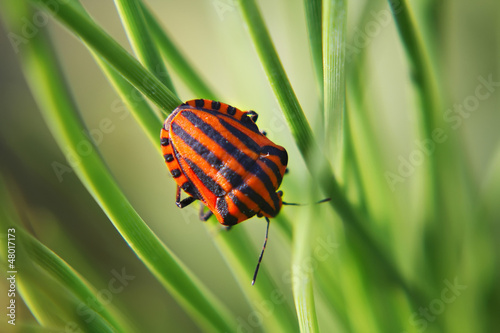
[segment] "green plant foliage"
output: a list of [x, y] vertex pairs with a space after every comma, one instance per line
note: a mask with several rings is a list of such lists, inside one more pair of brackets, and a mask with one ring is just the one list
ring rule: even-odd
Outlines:
[[[195, 0], [187, 2], [165, 1], [117, 0], [113, 3], [70, 0], [22, 0], [1, 2], [0, 18], [6, 35], [2, 52], [0, 96], [4, 106], [0, 118], [0, 238], [3, 286], [13, 289], [9, 277], [16, 276], [15, 292], [3, 295], [4, 305], [15, 300], [15, 326], [3, 316], [1, 332], [168, 332], [494, 332], [500, 324], [499, 246], [500, 137], [498, 133], [500, 73], [496, 54], [492, 50], [500, 35], [497, 26], [499, 5], [490, 1], [475, 5], [463, 0], [451, 2], [313, 0], [309, 1]], [[218, 100], [260, 113], [258, 124], [272, 140], [288, 148], [290, 173], [283, 180], [284, 201], [302, 205], [284, 205], [280, 214], [271, 220], [268, 245], [255, 286], [250, 283], [262, 244], [264, 221], [254, 218], [225, 232], [213, 217], [204, 223], [196, 221], [198, 213], [191, 206], [180, 210], [174, 205], [175, 185], [169, 178], [160, 153], [159, 135], [164, 119], [174, 108], [192, 97]], [[328, 196], [329, 203], [313, 204]]]

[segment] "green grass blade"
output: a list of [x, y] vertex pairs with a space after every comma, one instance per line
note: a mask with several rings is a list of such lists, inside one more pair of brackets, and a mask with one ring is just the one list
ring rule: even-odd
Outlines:
[[[348, 73], [349, 77], [347, 91], [348, 100], [346, 103], [346, 130], [348, 133], [350, 141], [346, 142], [346, 159], [350, 149], [354, 150], [353, 155], [359, 162], [359, 166], [366, 165], [370, 165], [370, 168], [364, 168], [360, 167], [358, 172], [356, 168], [352, 171], [358, 173], [361, 180], [358, 190], [367, 193], [366, 202], [366, 214], [371, 217], [375, 216], [381, 212], [390, 212], [394, 215], [396, 212], [391, 207], [393, 199], [388, 199], [395, 195], [387, 184], [385, 177], [381, 176], [385, 173], [383, 161], [380, 157], [379, 153], [384, 145], [376, 134], [375, 127], [377, 126], [370, 116], [376, 112], [377, 106], [368, 96], [369, 92], [365, 89], [365, 84], [372, 79], [369, 73], [369, 67], [367, 63], [367, 56], [366, 52], [359, 52], [359, 54], [351, 50], [347, 60], [349, 69]], [[365, 8], [358, 23], [359, 26], [365, 25], [369, 18], [369, 14], [373, 9], [373, 2], [372, 5]], [[368, 193], [374, 190], [380, 194], [377, 196], [369, 196]]]
[[159, 152], [161, 151], [159, 143], [159, 128], [161, 128], [163, 121], [159, 118], [157, 114], [150, 106], [147, 102], [130, 83], [123, 78], [116, 70], [92, 51], [95, 60], [101, 68], [110, 82], [113, 86], [118, 94], [121, 98], [128, 110], [132, 111], [131, 113], [136, 120], [143, 129], [148, 138], [153, 145]]
[[[150, 106], [144, 98], [133, 85], [132, 85], [119, 74], [116, 69], [98, 55], [99, 54], [84, 42], [93, 56], [98, 65], [99, 65], [114, 88], [128, 109], [133, 110], [132, 114], [144, 131], [153, 145], [160, 151], [160, 147], [158, 145], [158, 130], [161, 126], [162, 120], [159, 116]], [[80, 9], [81, 13], [92, 19], [78, 1], [75, 0], [74, 4]], [[119, 108], [120, 106], [115, 105], [113, 106]]]
[[[229, 233], [224, 233], [216, 238], [216, 245], [234, 274], [239, 285], [249, 302], [254, 307], [256, 312], [263, 313], [268, 313], [269, 309], [268, 307], [271, 301], [274, 310], [271, 315], [263, 317], [263, 325], [267, 331], [274, 332], [292, 332], [297, 331], [297, 320], [295, 315], [291, 310], [284, 298], [284, 294], [276, 283], [271, 277], [266, 267], [265, 260], [261, 266], [256, 283], [252, 286], [251, 281], [261, 248], [256, 248], [251, 242], [244, 230], [240, 228]], [[270, 235], [272, 232], [273, 220], [270, 227]]]
[[[390, 6], [404, 47], [409, 60], [410, 70], [410, 75], [416, 87], [418, 95], [420, 99], [420, 112], [417, 114], [420, 119], [419, 125], [422, 129], [420, 134], [423, 139], [428, 139], [433, 137], [433, 131], [437, 128], [439, 112], [439, 104], [437, 96], [437, 87], [430, 61], [426, 52], [426, 48], [420, 37], [412, 16], [411, 9], [406, 0], [400, 1], [389, 1]], [[443, 199], [440, 185], [438, 160], [433, 153], [427, 159], [428, 176], [426, 180], [426, 185], [429, 189], [427, 193], [426, 203], [430, 209], [430, 215], [439, 215], [441, 210], [438, 207], [442, 206]]]
[[311, 235], [313, 228], [311, 225], [312, 219], [299, 219], [302, 223], [295, 223], [294, 237], [292, 257], [292, 276], [294, 300], [300, 328], [300, 332], [319, 332], [316, 314], [315, 303], [313, 289], [313, 270], [304, 270], [303, 267], [311, 262], [313, 256], [311, 242]]
[[[333, 273], [327, 274], [317, 271], [315, 274], [315, 286], [317, 290], [321, 290], [321, 297], [318, 301], [324, 303], [323, 308], [329, 313], [334, 313], [338, 321], [338, 325], [342, 327], [342, 331], [349, 332], [353, 330], [350, 327], [348, 310], [346, 307], [342, 288], [343, 286], [338, 279], [331, 279], [337, 275]], [[332, 267], [328, 267], [328, 269], [332, 269]], [[318, 311], [322, 309], [319, 307]]]
[[345, 224], [349, 229], [351, 237], [355, 239], [354, 244], [362, 248], [367, 256], [373, 258], [381, 265], [389, 278], [401, 286], [413, 301], [418, 304], [421, 297], [408, 284], [385, 252], [372, 237], [363, 225], [361, 216], [356, 212], [345, 196], [335, 177], [332, 173], [327, 161], [322, 159], [320, 155], [313, 154], [316, 145], [313, 138], [311, 129], [306, 119], [283, 69], [258, 9], [254, 1], [239, 1], [240, 9], [266, 73], [277, 98], [282, 108], [297, 145], [309, 168], [315, 168], [315, 165], [320, 165], [321, 169], [318, 176], [320, 187], [332, 198], [331, 205], [342, 218]]
[[[17, 278], [17, 291], [38, 323], [43, 327], [50, 328], [56, 328], [55, 332], [62, 331], [66, 328], [76, 329], [87, 332], [104, 332], [109, 333], [116, 332], [117, 328], [111, 325], [92, 309], [82, 307], [85, 302], [80, 300], [62, 286], [46, 272], [37, 268], [32, 262], [29, 262], [29, 257], [20, 245], [18, 248], [18, 254], [27, 260], [23, 260], [23, 274]], [[85, 309], [85, 316], [77, 316], [78, 309]], [[133, 330], [129, 330], [121, 332], [133, 332]]]
[[29, 0], [33, 3], [43, 5], [44, 8], [48, 10], [102, 57], [135, 87], [162, 109], [169, 113], [182, 102], [150, 72], [143, 67], [136, 59], [127, 52], [112, 38], [107, 34], [88, 17], [75, 5], [63, 0]]
[[181, 52], [168, 35], [166, 31], [162, 28], [160, 24], [149, 8], [141, 1], [143, 13], [149, 25], [148, 27], [150, 30], [152, 36], [156, 42], [160, 52], [167, 62], [171, 67], [198, 98], [216, 99], [216, 95], [205, 81], [187, 60], [186, 56], [181, 53]]
[[[356, 154], [353, 142], [351, 123], [352, 120], [348, 119], [350, 115], [347, 115], [345, 121], [345, 152], [344, 150], [345, 165], [349, 165], [349, 168], [345, 168], [344, 171], [345, 177], [344, 175], [346, 191], [346, 196], [348, 196], [349, 186], [349, 176], [353, 177], [352, 178], [352, 188], [354, 189], [357, 200], [358, 205], [361, 211], [366, 215], [368, 214], [367, 199], [365, 185], [362, 180], [360, 164]], [[348, 108], [346, 105], [346, 111]]]
[[325, 0], [323, 3], [323, 64], [324, 86], [324, 129], [326, 137], [327, 151], [331, 152], [334, 167], [338, 176], [342, 171], [342, 161], [344, 133], [345, 91], [345, 52], [347, 9], [347, 5], [345, 0]]
[[425, 133], [431, 137], [431, 132], [437, 126], [438, 108], [438, 102], [436, 94], [437, 90], [430, 63], [427, 55], [425, 46], [417, 32], [418, 30], [415, 24], [412, 16], [411, 9], [406, 0], [400, 1], [389, 1], [390, 6], [404, 47], [408, 56], [410, 63], [411, 76], [416, 85], [419, 92], [422, 106], [421, 109], [422, 122]]
[[[88, 315], [93, 317], [92, 323], [82, 323], [88, 328], [92, 328], [97, 331], [108, 332], [116, 331], [125, 332], [132, 332], [133, 330], [127, 320], [109, 303], [104, 304], [96, 295], [95, 291], [88, 282], [63, 260], [24, 230], [20, 223], [21, 219], [15, 211], [15, 206], [8, 193], [3, 175], [0, 175], [0, 226], [2, 230], [14, 236], [13, 240], [16, 256], [13, 271], [17, 271], [16, 278], [16, 283], [22, 298], [38, 322], [45, 327], [50, 327], [68, 321], [79, 320], [75, 316], [76, 310], [83, 304], [87, 305]], [[73, 305], [55, 312], [54, 308], [61, 305], [55, 301], [61, 298], [70, 300]], [[0, 237], [1, 248], [7, 248], [7, 235]], [[7, 253], [2, 251], [5, 263], [4, 267], [8, 267], [7, 262]], [[49, 307], [48, 302], [54, 305]], [[18, 207], [18, 212], [22, 208]]]
[[320, 99], [322, 102], [323, 98], [323, 62], [322, 29], [322, 0], [304, 0], [304, 4], [310, 45], [314, 69], [321, 98]]
[[[277, 54], [261, 15], [254, 1], [251, 0], [247, 1], [240, 1], [240, 8], [246, 24], [271, 86], [279, 102], [296, 143], [313, 176], [317, 169], [316, 165], [322, 166], [321, 178], [327, 179], [324, 183], [328, 194], [335, 198], [343, 195], [339, 185], [331, 171], [328, 161], [320, 154], [317, 153], [318, 147], [314, 139], [311, 128], [307, 120], [288, 79]], [[346, 207], [350, 205], [345, 201]]]
[[171, 92], [175, 94], [175, 90], [172, 81], [162, 60], [156, 44], [154, 43], [144, 17], [140, 0], [116, 0], [114, 1], [120, 15], [120, 18], [127, 34], [130, 43], [134, 51], [141, 63], [163, 83]]
[[311, 150], [314, 141], [311, 128], [307, 120], [280, 61], [263, 20], [254, 0], [250, 0], [246, 1], [240, 0], [239, 5], [241, 12], [267, 76], [276, 97], [284, 113], [285, 117], [301, 153], [308, 160], [307, 156], [312, 154]]
[[59, 285], [71, 290], [76, 297], [82, 302], [88, 303], [91, 309], [101, 316], [112, 325], [114, 329], [123, 332], [130, 332], [134, 330], [128, 325], [124, 325], [128, 321], [122, 316], [114, 308], [108, 309], [112, 303], [103, 304], [96, 295], [96, 290], [90, 286], [88, 282], [70, 266], [56, 254], [28, 234], [21, 231], [20, 235], [23, 237], [23, 242], [27, 255], [38, 265], [43, 268], [52, 276], [56, 279]]
[[349, 235], [353, 238], [355, 246], [360, 247], [365, 255], [372, 260], [376, 260], [389, 279], [400, 286], [415, 304], [422, 304], [423, 296], [414, 287], [410, 287], [388, 255], [385, 248], [379, 244], [367, 230], [363, 222], [365, 217], [359, 214], [347, 199], [332, 171], [328, 161], [320, 154], [315, 153], [318, 147], [314, 140], [311, 129], [307, 121], [283, 69], [259, 10], [253, 0], [245, 1], [240, 0], [239, 3], [241, 12], [270, 83], [285, 115], [286, 120], [290, 127], [296, 143], [311, 173], [315, 178], [325, 194], [332, 198], [330, 204], [340, 216], [348, 229]]
[[425, 158], [423, 165], [424, 171], [420, 195], [424, 204], [422, 211], [425, 229], [424, 234], [426, 239], [422, 242], [426, 243], [428, 274], [437, 284], [452, 273], [449, 270], [450, 266], [442, 265], [443, 261], [449, 261], [450, 254], [461, 243], [453, 238], [442, 238], [443, 229], [452, 232], [462, 232], [463, 228], [459, 228], [459, 221], [471, 221], [475, 219], [467, 207], [477, 191], [471, 183], [467, 163], [463, 155], [459, 153], [462, 149], [457, 138], [457, 132], [451, 130], [450, 126], [442, 120], [443, 115], [436, 75], [428, 50], [413, 16], [411, 7], [406, 0], [398, 2], [390, 2], [391, 8], [402, 43], [405, 49], [409, 66], [409, 75], [415, 87], [417, 98], [420, 102], [417, 114], [418, 124], [417, 132], [419, 141], [430, 140], [434, 143], [434, 134], [437, 129], [444, 129], [449, 139], [442, 144], [436, 145], [435, 150]]
[[[211, 331], [222, 331], [232, 329], [235, 325], [228, 311], [176, 257], [169, 249], [165, 247], [144, 222], [126, 199], [94, 147], [89, 153], [82, 156], [77, 148], [83, 143], [91, 144], [83, 133], [85, 128], [77, 115], [55, 61], [55, 57], [43, 38], [44, 34], [40, 33], [23, 49], [22, 62], [28, 83], [46, 121], [58, 144], [66, 149], [76, 159], [75, 172], [89, 192], [99, 204], [124, 239], [154, 275], [201, 327]], [[16, 27], [11, 27], [13, 31], [17, 31]]]

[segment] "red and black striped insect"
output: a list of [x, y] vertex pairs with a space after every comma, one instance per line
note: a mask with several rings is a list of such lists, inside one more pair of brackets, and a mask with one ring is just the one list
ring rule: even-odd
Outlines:
[[[254, 216], [265, 217], [267, 224], [265, 240], [254, 275], [252, 284], [254, 284], [267, 242], [269, 226], [269, 219], [277, 215], [282, 207], [282, 191], [277, 191], [287, 168], [288, 156], [286, 150], [268, 139], [258, 128], [255, 122], [258, 116], [253, 110], [245, 112], [226, 104], [211, 100], [198, 99], [189, 101], [177, 107], [165, 121], [161, 133], [162, 152], [168, 168], [177, 184], [176, 205], [181, 208], [185, 207], [198, 199], [209, 208], [209, 212], [200, 211], [200, 218], [205, 221], [213, 214], [222, 225], [230, 227]], [[190, 196], [181, 201], [181, 189]]]

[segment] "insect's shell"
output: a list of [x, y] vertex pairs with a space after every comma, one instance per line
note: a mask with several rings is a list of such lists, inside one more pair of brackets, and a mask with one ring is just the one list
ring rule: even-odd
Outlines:
[[282, 147], [275, 144], [262, 134], [248, 113], [223, 103], [210, 100], [198, 99], [189, 101], [177, 107], [165, 121], [161, 134], [162, 151], [167, 165], [177, 184], [189, 195], [203, 202], [214, 214], [222, 225], [235, 225], [255, 215], [273, 217], [277, 215], [282, 205], [281, 192], [277, 193], [287, 166], [288, 158], [286, 150]]

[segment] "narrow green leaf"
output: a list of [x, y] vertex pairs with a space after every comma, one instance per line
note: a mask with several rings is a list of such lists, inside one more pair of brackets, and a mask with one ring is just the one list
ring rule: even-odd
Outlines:
[[[262, 263], [256, 283], [252, 286], [251, 281], [261, 248], [255, 248], [244, 230], [239, 229], [223, 234], [216, 238], [216, 244], [224, 259], [232, 271], [245, 296], [255, 309], [256, 312], [268, 313], [269, 309], [268, 307], [271, 302], [274, 310], [271, 315], [263, 317], [263, 325], [268, 332], [292, 332], [297, 331], [297, 320], [295, 314], [291, 310], [284, 298], [284, 294], [278, 285], [271, 277], [266, 267], [265, 259]], [[271, 230], [274, 221], [271, 221]], [[259, 220], [262, 224], [263, 220]]]
[[239, 5], [241, 12], [265, 71], [272, 88], [284, 113], [285, 117], [297, 144], [306, 161], [308, 160], [308, 156], [311, 156], [314, 142], [311, 128], [307, 120], [280, 61], [263, 20], [254, 0], [239, 0]]
[[[111, 333], [120, 330], [111, 325], [94, 310], [86, 306], [86, 302], [79, 299], [57, 281], [44, 271], [35, 266], [21, 245], [18, 248], [18, 255], [28, 260], [22, 260], [23, 274], [18, 276], [16, 280], [17, 287], [17, 291], [27, 306], [38, 323], [43, 327], [48, 328], [52, 328], [54, 332], [59, 332], [68, 329], [100, 333]], [[85, 311], [85, 316], [78, 316], [78, 309]], [[132, 332], [135, 330], [122, 330], [119, 332]]]
[[103, 304], [100, 299], [96, 296], [96, 290], [77, 272], [56, 254], [28, 234], [21, 231], [21, 235], [27, 253], [34, 263], [42, 267], [55, 278], [60, 285], [72, 291], [75, 296], [83, 303], [88, 304], [90, 308], [106, 320], [113, 325], [114, 329], [123, 332], [133, 331], [129, 325], [126, 325], [127, 321], [116, 309], [110, 308], [111, 303]]
[[148, 27], [161, 53], [173, 70], [182, 78], [184, 82], [198, 98], [216, 99], [216, 95], [209, 86], [188, 61], [186, 57], [173, 42], [166, 32], [161, 26], [156, 17], [152, 14], [150, 9], [141, 1], [143, 12], [149, 25]]
[[[420, 111], [417, 116], [420, 118], [419, 126], [421, 127], [421, 137], [425, 139], [432, 139], [433, 132], [437, 127], [438, 123], [439, 109], [439, 102], [436, 94], [437, 90], [436, 83], [425, 46], [417, 32], [418, 30], [415, 24], [412, 16], [411, 9], [406, 0], [398, 1], [389, 1], [390, 5], [402, 42], [407, 54], [410, 66], [410, 75], [416, 87], [421, 104]], [[429, 154], [426, 165], [428, 170], [426, 184], [430, 191], [426, 191], [426, 203], [430, 209], [431, 215], [439, 215], [441, 211], [438, 207], [442, 206], [442, 202], [443, 198], [440, 184], [438, 160], [434, 154]]]
[[[385, 174], [384, 165], [379, 153], [383, 145], [373, 129], [377, 126], [372, 120], [370, 115], [376, 112], [377, 106], [375, 102], [366, 98], [369, 93], [366, 89], [365, 84], [371, 80], [369, 67], [367, 64], [367, 52], [357, 52], [351, 51], [347, 58], [349, 80], [347, 80], [348, 88], [348, 100], [346, 103], [346, 131], [350, 132], [346, 144], [346, 166], [349, 161], [347, 160], [348, 150], [352, 148], [357, 160], [359, 160], [360, 166], [369, 164], [371, 168], [355, 168], [354, 172], [359, 169], [360, 187], [366, 187], [366, 193], [369, 193], [368, 189], [375, 189], [380, 194], [378, 198], [366, 198], [367, 207], [366, 212], [368, 216], [372, 216], [373, 211], [384, 211], [393, 213], [395, 211], [391, 207], [392, 201], [387, 199], [394, 195], [384, 176], [380, 176]], [[364, 26], [371, 19], [369, 15], [374, 9], [374, 3], [370, 2], [363, 10], [360, 18], [357, 23], [358, 26]]]
[[387, 249], [380, 245], [372, 236], [363, 222], [365, 217], [359, 214], [347, 199], [343, 191], [335, 177], [329, 164], [322, 154], [315, 153], [319, 149], [313, 138], [312, 132], [285, 73], [266, 28], [263, 20], [254, 0], [245, 1], [241, 0], [239, 2], [241, 12], [269, 81], [285, 115], [286, 120], [290, 127], [296, 143], [311, 173], [325, 193], [331, 198], [330, 204], [342, 219], [347, 229], [349, 236], [353, 238], [355, 244], [363, 249], [367, 257], [374, 258], [388, 277], [403, 289], [416, 305], [424, 299], [421, 294], [404, 279], [387, 253]]
[[99, 65], [128, 109], [139, 124], [143, 129], [148, 138], [153, 145], [159, 152], [161, 151], [159, 143], [159, 134], [163, 121], [159, 118], [157, 114], [137, 90], [117, 72], [115, 68], [111, 66], [105, 61], [92, 51], [95, 60]]
[[[230, 312], [213, 295], [178, 259], [157, 237], [148, 227], [129, 203], [111, 175], [98, 153], [96, 147], [88, 154], [81, 156], [78, 149], [79, 144], [89, 141], [83, 133], [84, 127], [78, 116], [55, 61], [55, 57], [42, 31], [26, 45], [22, 53], [22, 62], [26, 75], [26, 79], [49, 127], [59, 145], [69, 152], [75, 159], [75, 172], [89, 192], [96, 200], [125, 240], [143, 262], [163, 285], [203, 329], [211, 331], [221, 331], [230, 330], [235, 327], [234, 319], [230, 316]], [[79, 13], [78, 9], [71, 7], [71, 11], [77, 20], [84, 20], [87, 24], [94, 24]], [[58, 15], [62, 15], [66, 12], [61, 5]], [[11, 30], [18, 31], [17, 27], [13, 26]]]
[[[347, 115], [345, 121], [345, 153], [344, 151], [345, 164], [350, 166], [348, 168], [344, 168], [344, 174], [346, 174], [345, 178], [346, 184], [351, 173], [353, 182], [352, 186], [356, 192], [356, 197], [358, 198], [359, 204], [360, 209], [365, 213], [367, 212], [367, 200], [366, 196], [365, 185], [362, 180], [361, 173], [360, 164], [355, 151], [353, 141], [351, 125], [349, 115]], [[346, 190], [348, 190], [347, 185]]]
[[[338, 279], [333, 279], [337, 275], [334, 273], [325, 274], [319, 270], [315, 275], [315, 286], [316, 290], [321, 290], [320, 298], [317, 302], [323, 302], [325, 311], [336, 314], [336, 319], [339, 323], [339, 325], [344, 329], [340, 331], [352, 332], [349, 321], [350, 314], [346, 308], [344, 299], [343, 286]], [[333, 267], [327, 267], [330, 271]], [[318, 307], [318, 312], [322, 309]]]
[[437, 90], [430, 63], [427, 55], [425, 46], [417, 32], [418, 30], [415, 24], [412, 16], [411, 9], [406, 0], [389, 2], [393, 15], [410, 63], [411, 76], [415, 83], [419, 92], [422, 103], [421, 113], [423, 126], [426, 134], [430, 134], [432, 130], [436, 127], [436, 122], [438, 115], [438, 103], [436, 95]]
[[92, 48], [122, 75], [135, 87], [167, 113], [169, 113], [182, 102], [177, 97], [156, 78], [156, 76], [147, 70], [133, 57], [127, 52], [112, 38], [107, 34], [88, 17], [75, 5], [64, 0], [29, 0], [34, 3], [42, 5]]
[[331, 152], [333, 164], [337, 175], [341, 174], [343, 162], [342, 161], [345, 118], [344, 120], [345, 104], [345, 45], [346, 35], [347, 5], [345, 0], [324, 0], [323, 5], [323, 64], [324, 86], [324, 128], [326, 139], [327, 151]]
[[[103, 303], [95, 296], [96, 292], [87, 281], [63, 260], [24, 230], [20, 223], [21, 219], [15, 210], [15, 206], [7, 190], [3, 175], [0, 175], [0, 226], [2, 231], [12, 235], [16, 257], [14, 261], [15, 269], [10, 269], [16, 272], [16, 284], [24, 301], [33, 315], [42, 326], [49, 327], [69, 321], [77, 320], [75, 314], [78, 307], [84, 304], [88, 307], [88, 314], [93, 316], [92, 323], [83, 323], [87, 328], [91, 327], [97, 331], [108, 332], [116, 331], [125, 332], [132, 332], [133, 330], [127, 320], [114, 308], [112, 303]], [[60, 305], [61, 297], [73, 305], [67, 308], [62, 308], [58, 311], [53, 311]], [[1, 248], [7, 248], [7, 235], [0, 237]], [[2, 259], [7, 267], [7, 253], [2, 251]]]
[[[153, 110], [142, 95], [138, 91], [138, 90], [120, 75], [114, 67], [112, 66], [87, 44], [83, 42], [88, 48], [97, 63], [101, 68], [108, 79], [129, 110], [132, 110], [132, 114], [141, 127], [143, 128], [150, 141], [160, 152], [160, 148], [158, 144], [158, 129], [161, 128], [162, 119], [160, 119], [158, 113]], [[91, 19], [89, 15], [77, 0], [74, 0], [74, 5], [80, 9], [81, 13]], [[113, 107], [120, 108], [121, 106], [117, 105], [113, 105]]]
[[142, 9], [141, 0], [116, 0], [114, 1], [120, 15], [120, 18], [127, 34], [130, 43], [134, 51], [141, 63], [163, 83], [171, 92], [175, 94], [175, 90], [172, 81], [162, 60], [156, 44], [154, 43], [149, 30], [146, 24]]
[[293, 292], [296, 310], [300, 327], [300, 332], [319, 332], [316, 314], [313, 287], [313, 270], [304, 270], [303, 267], [312, 261], [311, 233], [314, 229], [310, 219], [300, 219], [302, 223], [295, 223], [294, 237], [292, 259]]
[[323, 68], [322, 23], [322, 0], [304, 0], [304, 4], [310, 45], [313, 63], [319, 90], [320, 91], [321, 101], [323, 100]]

